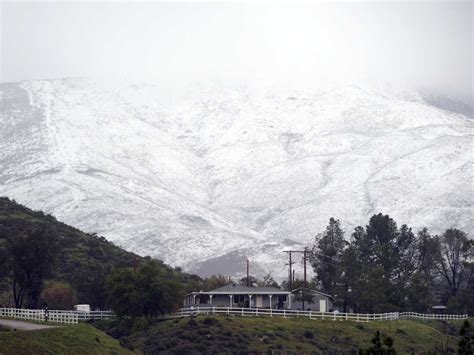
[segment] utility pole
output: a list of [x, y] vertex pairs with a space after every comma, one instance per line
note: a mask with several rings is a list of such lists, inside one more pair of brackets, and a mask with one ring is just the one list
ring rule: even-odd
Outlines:
[[294, 276], [294, 269], [293, 272], [293, 278], [292, 275], [292, 266], [293, 262], [291, 257], [292, 253], [303, 253], [304, 271], [304, 280], [302, 290], [302, 306], [304, 311], [305, 305], [305, 290], [307, 282], [307, 272], [306, 263], [308, 256], [307, 257], [308, 248], [306, 247], [305, 246], [304, 250], [291, 250], [283, 251], [289, 254], [289, 263], [286, 265], [289, 265], [290, 283], [290, 292], [292, 287]]
[[289, 281], [288, 286], [290, 293], [292, 289], [292, 287], [294, 276], [294, 270], [292, 270], [292, 266], [294, 263], [292, 260], [292, 251], [288, 251], [289, 259], [289, 263], [285, 264], [288, 265], [289, 265]]
[[303, 252], [304, 271], [304, 279], [302, 291], [302, 304], [303, 312], [305, 309], [305, 293], [307, 281], [306, 263], [307, 257], [307, 249], [306, 246]]
[[303, 252], [304, 254], [303, 258], [304, 260], [304, 286], [306, 289], [307, 278], [306, 267], [307, 253], [307, 249], [306, 246]]
[[249, 282], [250, 284], [249, 279], [249, 259], [247, 259], [247, 278], [246, 282], [248, 288], [249, 286]]

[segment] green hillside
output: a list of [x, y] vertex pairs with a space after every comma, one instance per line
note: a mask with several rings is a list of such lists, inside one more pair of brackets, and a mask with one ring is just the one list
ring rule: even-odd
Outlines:
[[120, 346], [119, 342], [90, 325], [84, 324], [66, 326], [49, 329], [32, 331], [0, 332], [0, 354], [5, 355], [15, 355], [19, 354], [26, 355], [58, 354], [62, 355], [93, 354], [132, 354], [132, 352]]
[[[0, 197], [0, 258], [2, 258], [2, 251], [5, 252], [8, 242], [21, 237], [28, 237], [38, 233], [55, 242], [57, 257], [52, 268], [52, 273], [46, 278], [58, 281], [65, 282], [72, 286], [77, 296], [77, 303], [89, 303], [94, 307], [105, 308], [105, 279], [114, 269], [122, 267], [138, 267], [150, 258], [144, 257], [128, 252], [99, 236], [85, 233], [77, 229], [60, 222], [54, 217], [39, 211], [34, 211], [5, 197]], [[0, 261], [0, 304], [13, 306], [11, 299], [11, 266]], [[163, 269], [172, 274], [174, 279], [184, 285], [186, 289], [197, 288], [201, 279], [194, 275], [188, 275], [172, 268], [158, 261]], [[40, 250], [37, 254], [41, 255], [44, 251]]]
[[213, 316], [198, 316], [195, 320], [187, 319], [168, 320], [144, 326], [120, 323], [101, 322], [98, 326], [119, 339], [125, 346], [148, 354], [165, 353], [220, 353], [249, 352], [268, 353], [269, 351], [294, 354], [309, 353], [326, 354], [356, 351], [361, 347], [368, 347], [376, 330], [395, 339], [394, 347], [398, 354], [422, 354], [431, 351], [441, 352], [447, 346], [454, 352], [457, 347], [460, 322], [443, 322], [435, 321], [425, 322], [410, 320], [362, 323], [344, 321], [272, 318]]

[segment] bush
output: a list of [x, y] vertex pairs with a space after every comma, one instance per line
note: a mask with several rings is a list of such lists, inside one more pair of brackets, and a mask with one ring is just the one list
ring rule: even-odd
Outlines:
[[306, 330], [303, 335], [304, 335], [305, 338], [309, 339], [313, 339], [314, 337], [314, 333], [312, 331], [308, 330]]
[[203, 319], [202, 323], [207, 326], [211, 326], [219, 324], [219, 320], [215, 318], [209, 317], [207, 317]]

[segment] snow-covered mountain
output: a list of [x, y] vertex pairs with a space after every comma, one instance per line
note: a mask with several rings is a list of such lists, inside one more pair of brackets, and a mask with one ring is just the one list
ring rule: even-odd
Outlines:
[[249, 256], [254, 273], [270, 272], [276, 277], [286, 275], [284, 247], [309, 245], [331, 216], [341, 219], [348, 235], [355, 226], [366, 223], [373, 213], [388, 213], [397, 221], [417, 228], [426, 226], [436, 233], [454, 225], [470, 232], [474, 226], [472, 217], [473, 189], [473, 121], [469, 117], [432, 106], [416, 93], [395, 93], [352, 86], [322, 90], [267, 89], [256, 87], [191, 86], [175, 95], [157, 85], [80, 79], [63, 79], [4, 84], [0, 86], [1, 109], [0, 124], [0, 193], [28, 206], [54, 214], [58, 219], [89, 232], [97, 232], [129, 250], [145, 255], [157, 256], [167, 262], [204, 275], [212, 273], [236, 274], [245, 270], [245, 258]]

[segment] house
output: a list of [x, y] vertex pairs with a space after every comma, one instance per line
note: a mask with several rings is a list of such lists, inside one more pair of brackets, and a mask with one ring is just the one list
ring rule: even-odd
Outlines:
[[207, 292], [202, 291], [189, 293], [185, 297], [184, 302], [184, 307], [199, 306], [232, 307], [286, 309], [291, 309], [291, 293], [275, 287], [248, 287], [232, 283]]
[[318, 311], [323, 312], [329, 312], [333, 310], [333, 297], [317, 290], [306, 288], [298, 288], [291, 291], [291, 299], [292, 309], [303, 310], [303, 306], [302, 297], [304, 291], [305, 299], [304, 310]]

